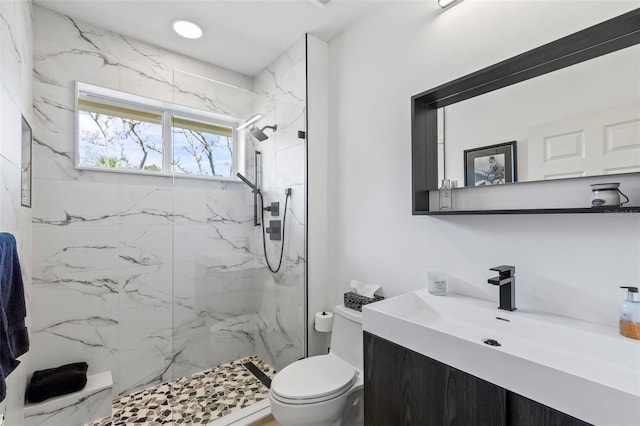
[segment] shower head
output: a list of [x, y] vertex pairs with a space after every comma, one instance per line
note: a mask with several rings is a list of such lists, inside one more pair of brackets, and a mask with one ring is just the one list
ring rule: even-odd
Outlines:
[[274, 132], [278, 131], [277, 130], [277, 124], [275, 124], [271, 126], [268, 125], [261, 128], [252, 127], [250, 130], [251, 135], [255, 137], [259, 142], [261, 142], [269, 138], [264, 132], [265, 129], [270, 129]]
[[251, 182], [244, 176], [239, 172], [235, 175], [239, 178], [247, 185], [252, 189], [255, 194], [260, 193], [260, 189], [254, 184]]

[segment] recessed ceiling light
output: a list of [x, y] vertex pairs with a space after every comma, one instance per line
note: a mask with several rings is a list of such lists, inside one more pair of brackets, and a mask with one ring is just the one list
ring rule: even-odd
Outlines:
[[316, 5], [321, 7], [325, 7], [333, 0], [309, 0], [312, 2]]
[[196, 39], [201, 37], [203, 33], [202, 29], [194, 23], [183, 19], [173, 21], [172, 25], [175, 32], [181, 36], [187, 38], [192, 39]]

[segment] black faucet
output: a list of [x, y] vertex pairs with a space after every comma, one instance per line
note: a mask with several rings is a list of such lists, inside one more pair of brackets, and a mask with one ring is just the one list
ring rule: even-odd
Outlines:
[[490, 270], [499, 272], [499, 276], [488, 279], [488, 283], [499, 286], [499, 309], [511, 311], [516, 310], [515, 303], [515, 267], [508, 265], [503, 265], [491, 268]]

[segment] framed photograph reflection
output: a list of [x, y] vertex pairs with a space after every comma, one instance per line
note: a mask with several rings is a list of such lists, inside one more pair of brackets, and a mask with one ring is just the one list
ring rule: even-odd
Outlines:
[[22, 206], [31, 208], [32, 166], [32, 129], [24, 117], [22, 117], [22, 134], [21, 147], [22, 151], [21, 158], [21, 204]]
[[517, 182], [516, 148], [516, 141], [512, 141], [504, 143], [466, 150], [465, 149], [464, 154], [465, 186], [486, 186]]

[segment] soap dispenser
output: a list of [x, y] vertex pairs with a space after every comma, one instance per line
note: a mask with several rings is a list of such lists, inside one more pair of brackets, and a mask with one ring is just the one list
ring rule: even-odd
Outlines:
[[620, 309], [620, 321], [619, 326], [621, 335], [634, 339], [640, 340], [640, 295], [638, 292], [638, 287], [624, 286], [619, 288], [624, 288], [628, 290], [627, 299], [622, 302]]

